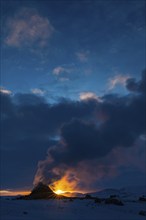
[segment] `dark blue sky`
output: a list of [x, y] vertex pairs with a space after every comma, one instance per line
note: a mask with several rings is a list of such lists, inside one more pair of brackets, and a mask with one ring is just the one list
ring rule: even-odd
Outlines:
[[[37, 88], [47, 92], [48, 97], [57, 96], [63, 96], [69, 98], [78, 98], [80, 92], [92, 91], [99, 95], [108, 90], [108, 81], [118, 75], [140, 77], [140, 73], [145, 65], [145, 15], [144, 1], [117, 1], [112, 1], [20, 1], [2, 1], [2, 46], [1, 50], [2, 54], [2, 65], [1, 86], [16, 92], [30, 92], [30, 90]], [[59, 67], [61, 68], [58, 74], [54, 74], [54, 69]], [[34, 35], [32, 35], [32, 28], [34, 31]]]
[[[142, 182], [144, 179], [145, 171], [143, 166], [144, 162], [143, 152], [145, 139], [144, 135], [145, 129], [143, 122], [145, 118], [144, 109], [144, 99], [145, 93], [144, 89], [145, 75], [141, 73], [145, 68], [145, 1], [141, 0], [121, 0], [59, 1], [29, 1], [1, 0], [2, 35], [1, 40], [1, 77], [0, 86], [2, 109], [2, 139], [1, 143], [2, 159], [2, 174], [1, 189], [31, 187], [36, 171], [41, 180], [49, 182], [47, 173], [57, 179], [60, 175], [54, 177], [52, 169], [56, 167], [66, 174], [66, 170], [70, 170], [69, 175], [77, 176], [81, 181], [77, 184], [76, 189], [82, 188], [87, 189], [102, 187], [125, 185], [132, 184], [136, 174]], [[97, 178], [93, 178], [92, 183], [85, 184], [83, 180], [94, 166], [98, 169], [100, 174], [93, 172]], [[54, 144], [58, 150], [64, 145], [69, 149], [63, 155], [53, 148]], [[81, 170], [82, 165], [86, 171], [86, 176], [82, 176], [75, 170]], [[54, 164], [50, 164], [47, 154], [47, 148], [49, 154], [55, 160]], [[44, 161], [45, 166], [37, 169], [37, 165], [40, 160]], [[125, 162], [120, 158], [120, 154], [125, 158]], [[66, 168], [61, 168], [64, 162]], [[114, 165], [111, 158], [115, 158]], [[69, 162], [72, 154], [73, 160]], [[134, 125], [138, 129], [132, 129]], [[130, 116], [132, 111], [134, 115]]]

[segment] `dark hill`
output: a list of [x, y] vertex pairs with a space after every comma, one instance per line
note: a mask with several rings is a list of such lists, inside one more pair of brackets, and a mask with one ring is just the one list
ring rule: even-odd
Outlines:
[[61, 198], [66, 198], [66, 197], [62, 195], [58, 195], [53, 192], [48, 186], [40, 182], [37, 186], [34, 187], [34, 188], [29, 195], [26, 196], [22, 196], [17, 199], [21, 199], [31, 200], [35, 199], [47, 199], [58, 198], [63, 199]]
[[32, 191], [29, 196], [31, 199], [43, 199], [54, 198], [56, 195], [48, 186], [42, 183], [39, 183]]

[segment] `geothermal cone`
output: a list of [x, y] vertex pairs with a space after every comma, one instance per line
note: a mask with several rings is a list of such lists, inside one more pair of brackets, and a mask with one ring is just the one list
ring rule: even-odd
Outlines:
[[41, 199], [54, 198], [56, 195], [48, 186], [42, 183], [40, 183], [35, 187], [34, 188], [30, 194], [29, 197], [33, 199]]

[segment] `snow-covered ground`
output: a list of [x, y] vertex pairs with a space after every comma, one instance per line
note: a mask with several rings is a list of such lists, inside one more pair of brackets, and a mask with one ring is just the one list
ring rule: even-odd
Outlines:
[[146, 216], [139, 215], [140, 210], [146, 211], [146, 202], [139, 202], [137, 198], [142, 195], [140, 191], [139, 196], [138, 196], [135, 189], [135, 196], [131, 189], [128, 189], [128, 193], [126, 188], [123, 189], [119, 190], [109, 189], [111, 190], [105, 190], [96, 194], [100, 195], [102, 197], [106, 196], [107, 197], [112, 194], [116, 194], [119, 193], [119, 197], [124, 201], [124, 206], [119, 206], [108, 204], [104, 204], [104, 202], [100, 204], [95, 203], [94, 200], [86, 199], [82, 200], [76, 199], [72, 201], [63, 199], [64, 200], [52, 200], [54, 199], [46, 200], [12, 200], [12, 198], [1, 197], [0, 204], [1, 212], [0, 216], [0, 220], [99, 220], [142, 220], [146, 219]]
[[96, 219], [105, 220], [138, 220], [145, 219], [145, 217], [139, 215], [139, 210], [145, 210], [145, 203], [139, 202], [128, 202], [123, 206], [119, 206], [102, 204], [98, 204], [94, 203], [94, 200], [76, 200], [72, 201], [66, 200], [68, 201], [62, 200], [7, 200], [3, 198], [1, 201], [1, 220], [83, 220], [92, 220]]
[[140, 196], [145, 195], [146, 197], [146, 186], [142, 185], [138, 185], [140, 186], [131, 186], [125, 187], [118, 189], [108, 189], [102, 190], [98, 192], [92, 193], [89, 195], [96, 196], [102, 198], [106, 198], [110, 196], [111, 195], [115, 195], [121, 199], [123, 200], [121, 201], [126, 201], [137, 200]]

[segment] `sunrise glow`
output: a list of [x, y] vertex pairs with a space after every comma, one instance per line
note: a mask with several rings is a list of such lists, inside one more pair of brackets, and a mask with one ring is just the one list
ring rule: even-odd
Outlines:
[[60, 179], [54, 182], [50, 185], [50, 187], [56, 194], [60, 194], [64, 193], [65, 196], [67, 191], [68, 194], [69, 193], [73, 193], [74, 191], [78, 191], [77, 186], [78, 181], [75, 179], [71, 181], [69, 181], [69, 179], [70, 171], [67, 171], [65, 175]]
[[56, 191], [54, 192], [59, 195], [64, 193], [65, 192], [61, 190], [59, 189]]
[[31, 192], [29, 191], [23, 191], [17, 190], [19, 191], [5, 190], [0, 190], [0, 196], [12, 196], [23, 195], [27, 195]]
[[49, 185], [49, 186], [55, 194], [59, 195], [63, 194], [65, 196], [71, 196], [76, 194], [77, 193], [84, 193], [82, 194], [89, 192], [89, 190], [83, 190], [80, 188], [78, 186], [79, 179], [74, 175], [74, 180], [73, 177], [71, 182], [70, 180], [70, 176], [73, 175], [73, 170], [69, 169], [71, 170], [67, 170], [63, 177], [62, 177], [58, 180]]

